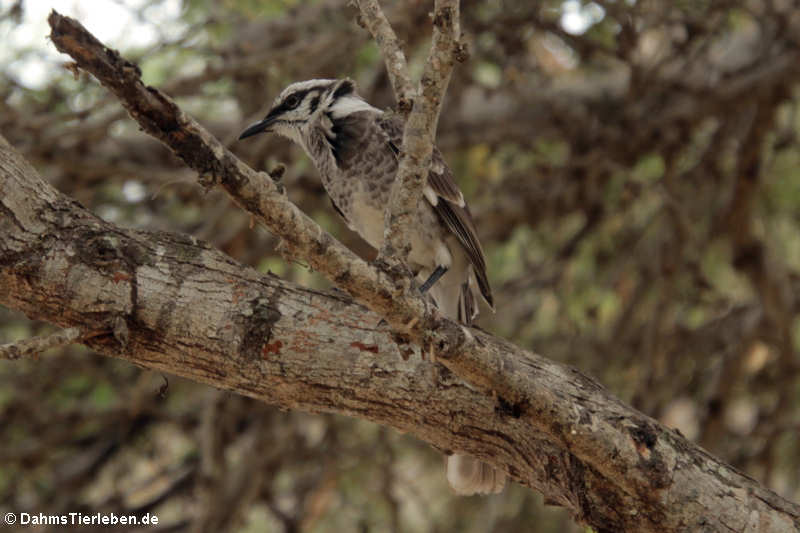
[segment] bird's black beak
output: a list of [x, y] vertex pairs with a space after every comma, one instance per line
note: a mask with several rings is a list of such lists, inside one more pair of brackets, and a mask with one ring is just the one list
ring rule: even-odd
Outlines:
[[239, 137], [239, 140], [243, 139], [260, 133], [269, 132], [271, 126], [275, 121], [275, 117], [268, 117], [262, 120], [251, 125], [244, 130]]

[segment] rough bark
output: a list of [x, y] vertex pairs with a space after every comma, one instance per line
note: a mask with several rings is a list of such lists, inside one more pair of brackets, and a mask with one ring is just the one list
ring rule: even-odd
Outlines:
[[[651, 419], [626, 406], [577, 371], [549, 361], [489, 335], [422, 314], [411, 298], [392, 300], [379, 273], [367, 264], [350, 262], [346, 250], [319, 230], [276, 191], [271, 181], [245, 167], [163, 95], [141, 83], [134, 67], [95, 42], [106, 61], [95, 65], [90, 40], [64, 31], [66, 19], [54, 20], [53, 42], [73, 45], [76, 59], [113, 89], [144, 128], [174, 149], [192, 168], [211, 172], [245, 208], [257, 214], [299, 254], [396, 326], [399, 315], [419, 319], [408, 335], [412, 340], [431, 342], [439, 358], [456, 376], [418, 356], [419, 352], [390, 334], [363, 324], [377, 324], [377, 316], [339, 297], [308, 291], [253, 272], [194, 239], [161, 233], [126, 231], [101, 221], [52, 189], [5, 143], [0, 150], [0, 299], [3, 304], [61, 325], [109, 332], [86, 341], [97, 350], [290, 408], [351, 414], [410, 432], [442, 449], [465, 451], [506, 470], [516, 480], [543, 493], [551, 502], [571, 508], [578, 519], [601, 531], [788, 531], [800, 525], [800, 508], [765, 489]], [[297, 223], [280, 226], [281, 215]], [[73, 22], [69, 30], [84, 30]]]
[[38, 319], [95, 332], [85, 344], [98, 352], [225, 389], [289, 409], [339, 413], [371, 420], [415, 435], [442, 450], [464, 450], [505, 470], [517, 481], [544, 494], [548, 501], [574, 510], [577, 519], [601, 531], [788, 531], [800, 524], [800, 508], [765, 489], [651, 419], [622, 404], [595, 382], [577, 372], [475, 330], [475, 338], [494, 353], [496, 368], [475, 368], [487, 384], [501, 374], [511, 387], [526, 391], [526, 398], [518, 401], [469, 387], [443, 367], [420, 357], [419, 348], [398, 342], [387, 329], [378, 327], [378, 316], [341, 296], [300, 288], [272, 276], [263, 276], [189, 236], [121, 229], [99, 219], [53, 189], [3, 140], [0, 149], [0, 302]]

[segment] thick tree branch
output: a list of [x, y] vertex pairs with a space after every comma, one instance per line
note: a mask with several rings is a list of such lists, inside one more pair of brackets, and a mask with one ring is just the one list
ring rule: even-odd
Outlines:
[[[135, 67], [101, 45], [75, 21], [51, 14], [52, 40], [114, 92], [145, 131], [159, 138], [201, 174], [210, 174], [242, 205], [288, 242], [286, 246], [399, 328], [405, 318], [418, 320], [409, 330], [411, 341], [436, 348], [439, 359], [457, 375], [495, 397], [462, 386], [445, 375], [430, 377], [437, 367], [398, 357], [409, 345], [397, 345], [388, 334], [362, 329], [369, 320], [358, 307], [280, 283], [280, 289], [217, 253], [189, 240], [159, 234], [123, 232], [92, 217], [39, 181], [8, 147], [0, 148], [0, 253], [0, 297], [3, 303], [61, 325], [103, 329], [125, 322], [129, 335], [102, 336], [87, 343], [96, 349], [293, 408], [343, 412], [405, 429], [438, 446], [470, 453], [508, 471], [513, 477], [575, 511], [579, 519], [602, 531], [730, 531], [785, 531], [800, 525], [800, 509], [750, 480], [647, 417], [615, 400], [602, 387], [578, 373], [493, 337], [424, 313], [421, 301], [348, 252], [280, 195], [269, 179], [250, 170], [158, 90], [143, 86]], [[321, 323], [336, 316], [337, 305], [344, 315], [328, 330]], [[371, 405], [367, 389], [374, 382], [381, 386]], [[228, 285], [218, 285], [207, 277], [216, 272]], [[455, 394], [468, 394], [470, 403], [462, 404]], [[353, 361], [364, 363], [363, 371], [352, 368]], [[387, 368], [403, 368], [399, 374], [387, 373]]]
[[[177, 235], [121, 229], [102, 221], [50, 187], [0, 137], [0, 303], [62, 326], [109, 332], [86, 340], [86, 344], [99, 352], [252, 397], [286, 408], [340, 413], [375, 421], [413, 434], [443, 450], [462, 450], [494, 463], [523, 484], [543, 493], [550, 502], [573, 509], [577, 518], [601, 531], [729, 531], [728, 525], [742, 531], [787, 531], [800, 524], [800, 508], [775, 495], [650, 419], [614, 399], [597, 384], [574, 371], [481, 333], [480, 342], [492, 347], [502, 367], [485, 373], [500, 372], [530, 393], [521, 401], [487, 395], [466, 385], [435, 364], [420, 359], [420, 351], [411, 344], [400, 344], [385, 330], [364, 325], [378, 323], [374, 314], [337, 296], [304, 289], [244, 267], [204, 243]], [[129, 331], [124, 342], [111, 331], [121, 318]], [[586, 435], [599, 434], [592, 447]]]

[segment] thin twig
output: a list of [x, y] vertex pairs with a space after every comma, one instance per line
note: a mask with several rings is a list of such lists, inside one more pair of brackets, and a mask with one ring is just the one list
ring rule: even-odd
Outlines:
[[406, 58], [399, 41], [391, 25], [381, 9], [378, 0], [356, 0], [361, 14], [361, 19], [376, 41], [382, 52], [392, 86], [394, 91], [398, 109], [401, 113], [406, 114], [411, 111], [416, 93], [409, 74]]
[[52, 348], [69, 345], [79, 340], [82, 336], [82, 332], [80, 328], [75, 327], [62, 330], [49, 335], [30, 338], [11, 343], [0, 345], [0, 359], [13, 360], [25, 358], [37, 359], [40, 353]]

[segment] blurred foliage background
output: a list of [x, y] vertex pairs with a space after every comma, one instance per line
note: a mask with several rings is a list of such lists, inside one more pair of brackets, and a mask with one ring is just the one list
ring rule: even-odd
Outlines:
[[[482, 316], [481, 326], [521, 345], [592, 374], [622, 399], [670, 426], [789, 499], [800, 497], [800, 300], [800, 117], [800, 10], [795, 0], [538, 0], [478, 2], [462, 1], [462, 27], [472, 55], [454, 72], [437, 139], [472, 206], [487, 254], [499, 312]], [[578, 532], [569, 515], [516, 486], [493, 498], [457, 498], [446, 487], [441, 456], [423, 443], [359, 420], [290, 412], [102, 357], [75, 346], [29, 361], [0, 362], [0, 511], [156, 513], [161, 521], [155, 531], [427, 531], [483, 531]], [[256, 169], [287, 165], [284, 181], [291, 199], [365, 258], [375, 254], [335, 216], [311, 164], [297, 147], [271, 135], [236, 144], [243, 126], [263, 116], [273, 98], [289, 81], [350, 75], [373, 105], [391, 107], [392, 94], [378, 50], [346, 0], [137, 0], [69, 1], [15, 0], [0, 3], [0, 132], [60, 190], [115, 224], [193, 234], [242, 262], [308, 286], [327, 287], [326, 281], [302, 265], [286, 264], [275, 251], [275, 240], [219, 192], [204, 194], [190, 171], [157, 142], [139, 132], [116, 100], [87, 75], [72, 76], [47, 39], [46, 15], [51, 7], [77, 17], [95, 34], [141, 66], [145, 81], [166, 91]], [[418, 74], [429, 43], [431, 1], [381, 2]], [[52, 328], [0, 307], [0, 343], [45, 333]]]

